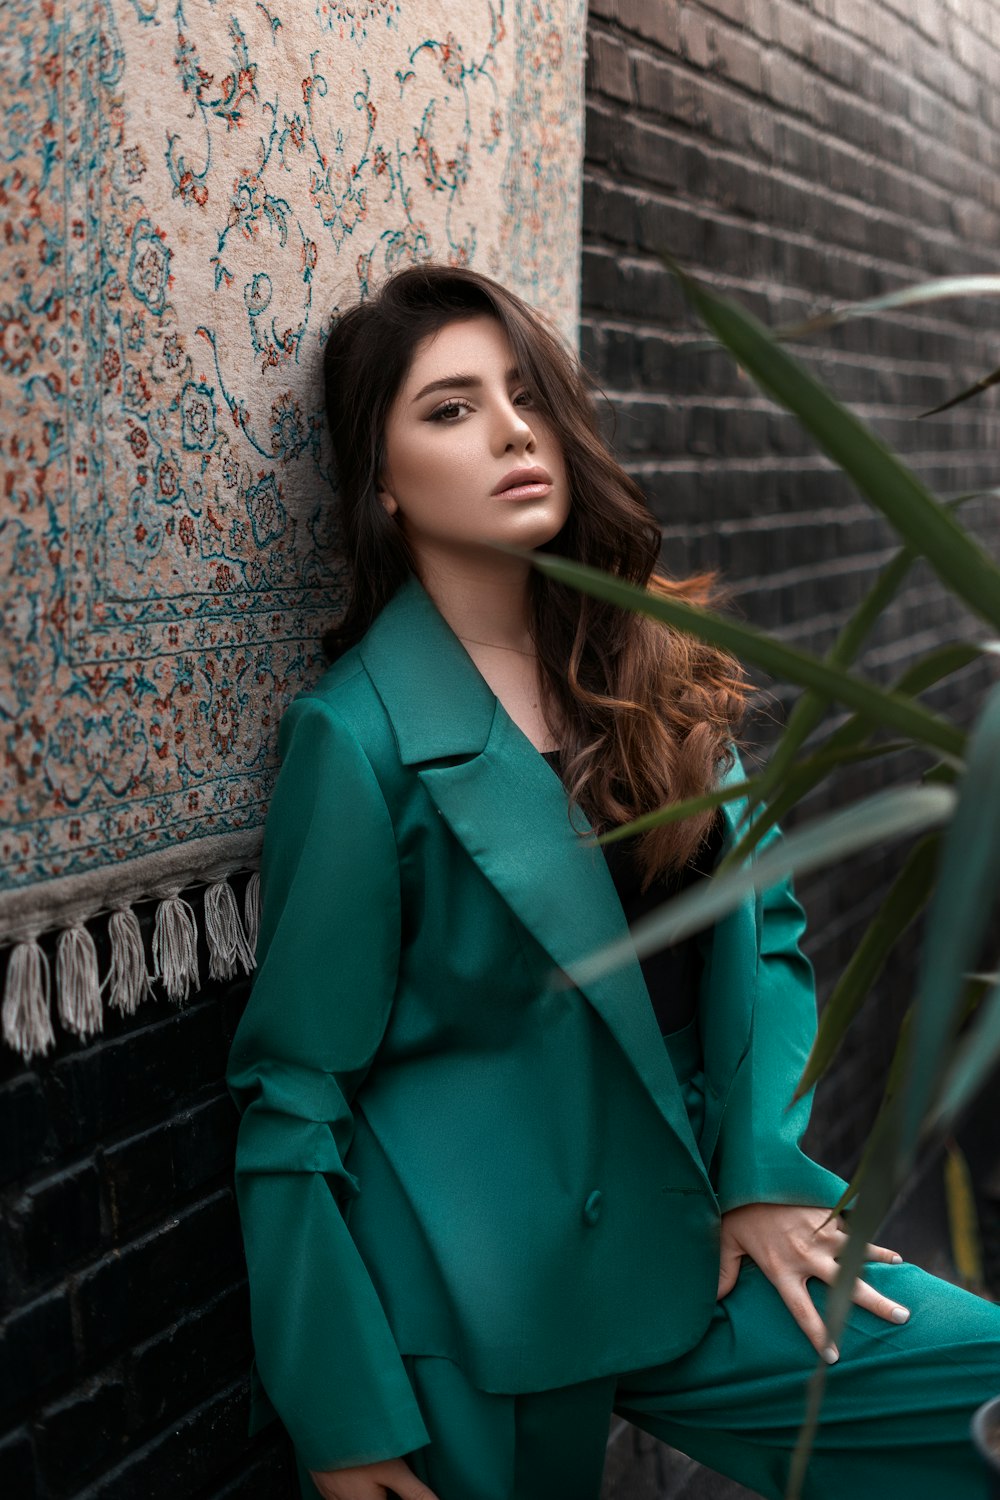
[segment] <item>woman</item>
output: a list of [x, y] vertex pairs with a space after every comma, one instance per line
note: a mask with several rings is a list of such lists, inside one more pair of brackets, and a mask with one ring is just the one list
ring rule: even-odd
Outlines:
[[827, 1215], [846, 1185], [800, 1150], [810, 1100], [786, 1109], [816, 1025], [812, 969], [798, 946], [805, 919], [785, 880], [686, 944], [596, 980], [574, 977], [579, 961], [676, 886], [703, 877], [735, 834], [742, 802], [603, 850], [583, 836], [743, 774], [734, 747], [746, 689], [737, 665], [716, 651], [549, 581], [507, 545], [573, 556], [655, 588], [707, 600], [709, 579], [669, 582], [654, 573], [660, 538], [638, 489], [605, 449], [583, 372], [542, 317], [493, 280], [469, 270], [426, 264], [404, 269], [336, 324], [326, 350], [326, 382], [351, 590], [346, 615], [324, 641], [333, 665], [285, 710], [264, 845], [258, 971], [230, 1058], [229, 1083], [242, 1115], [236, 1166], [256, 1352], [254, 1427], [278, 1413], [296, 1445], [303, 1494], [334, 1500], [597, 1500], [611, 1410], [768, 1496], [782, 1495], [816, 1349], [833, 1365], [806, 1494], [984, 1497], [967, 1423], [1000, 1374], [1000, 1311], [872, 1245], [841, 1350], [829, 1346], [821, 1311], [844, 1229]]

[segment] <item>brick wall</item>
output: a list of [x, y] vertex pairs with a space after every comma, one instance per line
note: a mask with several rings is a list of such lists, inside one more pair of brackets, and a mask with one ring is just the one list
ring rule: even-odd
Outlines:
[[[695, 328], [656, 253], [664, 246], [771, 322], [809, 310], [819, 298], [856, 298], [923, 275], [990, 269], [997, 237], [999, 105], [987, 82], [996, 74], [996, 4], [847, 1], [717, 0], [712, 4], [592, 0], [589, 30], [582, 323], [583, 356], [608, 393], [618, 420], [613, 443], [645, 488], [666, 528], [666, 562], [675, 572], [716, 565], [736, 584], [747, 617], [821, 650], [890, 551], [887, 531], [783, 416], [734, 373], [723, 356], [684, 355]], [[286, 1445], [272, 1434], [246, 1440], [247, 1300], [230, 1172], [235, 1122], [222, 1082], [224, 1059], [249, 983], [209, 984], [183, 1008], [154, 1000], [85, 1046], [62, 1033], [56, 1052], [29, 1067], [0, 1051], [0, 1493], [21, 1500], [279, 1500], [294, 1493]], [[913, 414], [996, 364], [993, 315], [962, 302], [835, 331], [811, 346], [810, 362], [942, 492], [990, 483], [990, 399], [948, 417], [918, 423]], [[853, 865], [849, 877], [805, 885], [821, 991], [828, 989], [895, 860], [893, 853]], [[857, 1042], [817, 1106], [817, 1139], [831, 1162], [849, 1163], [885, 1061], [877, 1022]], [[926, 569], [917, 571], [867, 663], [882, 676], [896, 675], [911, 653], [961, 625]], [[661, 1482], [626, 1459], [619, 1439], [609, 1469], [609, 1493], [652, 1496]], [[654, 1464], [676, 1496], [693, 1494], [703, 1480], [659, 1450]], [[983, 676], [969, 671], [939, 701], [973, 711]], [[995, 546], [999, 533], [985, 504], [965, 516]], [[883, 986], [883, 1006], [907, 984], [900, 967]], [[139, 911], [149, 956], [153, 912]], [[201, 924], [200, 890], [185, 892]], [[96, 931], [103, 973], [107, 936]]]
[[[60, 1030], [56, 1052], [26, 1068], [7, 1048], [0, 1049], [0, 1316], [0, 1493], [8, 1500], [86, 1496], [90, 1500], [274, 1499], [294, 1493], [286, 1445], [272, 1434], [248, 1443], [246, 1377], [250, 1356], [245, 1270], [231, 1181], [236, 1117], [223, 1082], [225, 1059], [250, 981], [210, 982], [184, 1006], [152, 999], [130, 1020], [108, 1011], [103, 1034], [85, 1046]], [[201, 891], [185, 891], [198, 919], [200, 973], [208, 974]], [[136, 907], [149, 960], [155, 906]], [[107, 935], [98, 922], [95, 933], [101, 973], [107, 972]], [[241, 910], [247, 876], [231, 877]], [[41, 940], [55, 972], [55, 934]]]
[[[1000, 103], [990, 84], [1000, 63], [1000, 6], [993, 0], [863, 0], [712, 0], [659, 4], [646, 0], [592, 0], [590, 15], [583, 223], [582, 353], [613, 404], [606, 429], [620, 457], [647, 493], [665, 532], [664, 562], [673, 573], [718, 567], [746, 619], [812, 651], [825, 651], [894, 549], [889, 527], [815, 448], [795, 419], [762, 396], [725, 354], [688, 354], [684, 346], [705, 335], [658, 257], [663, 249], [770, 325], [799, 318], [830, 303], [872, 296], [929, 276], [995, 271], [1000, 218]], [[941, 495], [997, 484], [995, 396], [922, 421], [917, 416], [996, 366], [998, 306], [964, 299], [851, 323], [791, 347]], [[812, 1143], [832, 1166], [849, 1172], [879, 1095], [886, 1061], [887, 1019], [908, 997], [915, 944], [880, 984], [881, 1001], [845, 1048], [842, 1064], [817, 1092]], [[855, 859], [840, 875], [801, 881], [821, 999], [829, 992], [901, 858], [901, 845]], [[880, 682], [894, 680], [914, 657], [941, 641], [982, 630], [950, 601], [927, 565], [921, 564], [873, 639], [862, 663]], [[972, 666], [927, 700], [966, 721], [981, 701], [989, 670]], [[832, 790], [836, 801], [908, 774], [925, 760], [870, 765], [839, 778]], [[1000, 500], [969, 503], [962, 518], [996, 555], [1000, 541]], [[761, 749], [772, 739], [792, 694], [775, 683], [753, 727]], [[809, 800], [810, 815], [830, 803], [826, 793]]]

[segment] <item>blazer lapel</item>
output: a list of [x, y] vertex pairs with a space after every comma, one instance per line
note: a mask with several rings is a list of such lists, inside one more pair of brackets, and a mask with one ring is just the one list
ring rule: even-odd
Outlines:
[[358, 649], [392, 721], [403, 763], [413, 765], [431, 798], [459, 840], [514, 913], [550, 955], [555, 966], [554, 983], [573, 981], [596, 1009], [666, 1121], [704, 1172], [670, 1058], [661, 1036], [637, 958], [596, 979], [576, 979], [579, 964], [592, 950], [629, 934], [624, 914], [601, 849], [579, 837], [592, 826], [578, 808], [569, 819], [565, 793], [558, 777], [505, 710], [415, 575], [411, 575], [372, 625]]

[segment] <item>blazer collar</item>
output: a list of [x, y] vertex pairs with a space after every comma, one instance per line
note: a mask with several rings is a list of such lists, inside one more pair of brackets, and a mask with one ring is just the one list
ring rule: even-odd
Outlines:
[[[586, 816], [575, 807], [571, 824], [564, 790], [557, 775], [508, 714], [416, 576], [412, 574], [372, 624], [359, 646], [360, 655], [392, 722], [402, 762], [415, 767], [434, 804], [485, 875], [553, 960], [555, 985], [569, 976], [599, 1013], [667, 1121], [707, 1180], [668, 1053], [659, 1031], [639, 961], [633, 958], [599, 979], [575, 979], [581, 960], [598, 948], [628, 935], [627, 923], [602, 851], [575, 830], [592, 831]], [[727, 815], [726, 844], [734, 837], [733, 816]]]
[[459, 755], [479, 754], [487, 744], [498, 700], [415, 574], [411, 575], [378, 615], [359, 645], [359, 652], [392, 721], [402, 763], [407, 765]]

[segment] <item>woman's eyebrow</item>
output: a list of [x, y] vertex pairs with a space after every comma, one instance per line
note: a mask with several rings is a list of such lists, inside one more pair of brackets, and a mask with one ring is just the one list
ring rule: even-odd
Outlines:
[[[432, 391], [445, 388], [469, 388], [481, 386], [482, 382], [478, 376], [465, 374], [456, 374], [438, 379], [427, 384], [412, 398], [411, 405]], [[520, 373], [518, 367], [512, 367], [506, 371], [506, 378], [509, 383], [518, 378]]]

